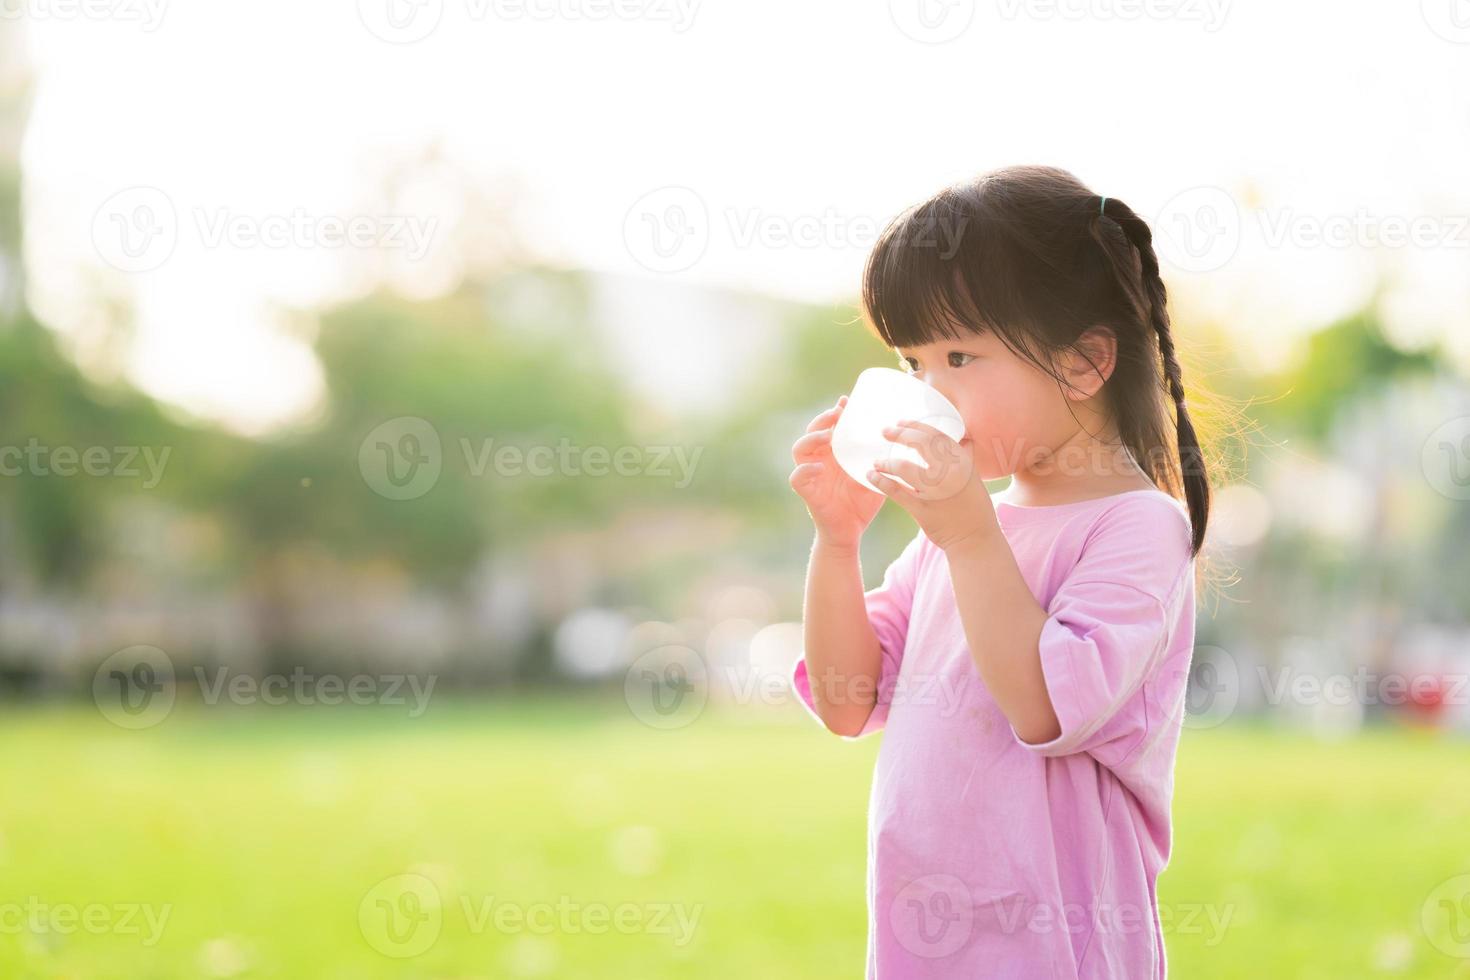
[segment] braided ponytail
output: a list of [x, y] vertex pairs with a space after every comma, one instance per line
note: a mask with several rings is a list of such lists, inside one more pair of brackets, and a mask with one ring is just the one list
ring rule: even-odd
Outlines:
[[[1115, 198], [1102, 198], [1098, 215], [1116, 221], [1137, 253], [1141, 295], [1135, 293], [1142, 310], [1146, 310], [1156, 336], [1163, 369], [1164, 380], [1175, 406], [1178, 456], [1178, 468], [1167, 467], [1177, 473], [1185, 494], [1192, 524], [1192, 551], [1197, 554], [1203, 545], [1210, 503], [1210, 492], [1203, 452], [1190, 417], [1182, 381], [1182, 373], [1175, 351], [1167, 308], [1167, 291], [1161, 276], [1149, 226], [1123, 202]], [[1134, 292], [1130, 281], [1127, 291]]]

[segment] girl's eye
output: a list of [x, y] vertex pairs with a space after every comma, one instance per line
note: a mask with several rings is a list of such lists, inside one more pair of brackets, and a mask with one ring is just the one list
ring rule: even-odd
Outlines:
[[[947, 363], [953, 368], [958, 368], [962, 367], [971, 360], [975, 359], [976, 356], [957, 351], [948, 353]], [[917, 360], [907, 356], [903, 361], [904, 365], [910, 374], [919, 371]], [[962, 361], [956, 360], [961, 358], [966, 359]]]

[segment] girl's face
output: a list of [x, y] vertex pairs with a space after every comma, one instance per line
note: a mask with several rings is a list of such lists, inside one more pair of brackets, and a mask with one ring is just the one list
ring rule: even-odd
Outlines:
[[932, 386], [954, 404], [965, 423], [966, 435], [961, 444], [970, 444], [976, 469], [983, 480], [993, 480], [1014, 474], [1065, 443], [1078, 432], [1078, 424], [1057, 380], [1024, 358], [1013, 353], [992, 333], [966, 335], [962, 340], [944, 339], [918, 347], [899, 348], [897, 352], [909, 373]]

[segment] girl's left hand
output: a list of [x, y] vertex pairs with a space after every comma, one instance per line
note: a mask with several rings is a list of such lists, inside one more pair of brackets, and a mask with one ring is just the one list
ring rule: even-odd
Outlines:
[[867, 478], [889, 498], [909, 512], [934, 544], [943, 550], [963, 541], [973, 541], [996, 530], [998, 525], [989, 492], [975, 470], [971, 446], [960, 444], [933, 426], [912, 420], [902, 420], [896, 426], [885, 429], [883, 434], [890, 441], [911, 447], [924, 459], [926, 467], [897, 457], [876, 461]]

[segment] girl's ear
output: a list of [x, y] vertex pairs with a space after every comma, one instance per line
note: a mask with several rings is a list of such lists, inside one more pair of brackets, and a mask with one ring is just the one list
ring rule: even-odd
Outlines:
[[1068, 385], [1064, 392], [1069, 399], [1080, 401], [1095, 396], [1113, 371], [1116, 363], [1116, 336], [1110, 327], [1098, 325], [1084, 331], [1062, 357], [1062, 375]]

